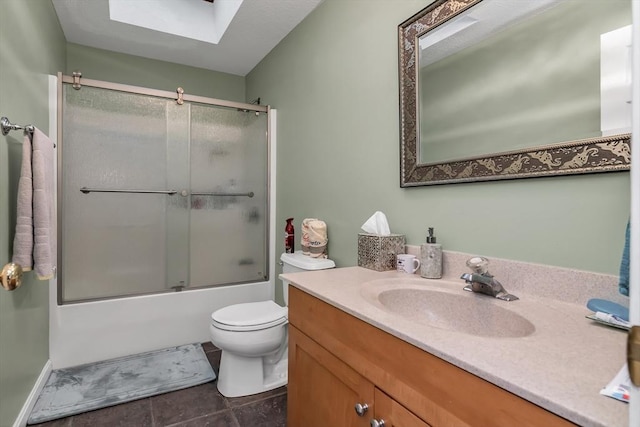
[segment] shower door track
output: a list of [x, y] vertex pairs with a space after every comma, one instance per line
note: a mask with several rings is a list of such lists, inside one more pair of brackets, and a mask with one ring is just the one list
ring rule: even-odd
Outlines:
[[[57, 199], [63, 198], [62, 179], [63, 137], [62, 127], [63, 89], [63, 83], [71, 84], [75, 90], [81, 90], [85, 86], [135, 94], [145, 95], [160, 98], [175, 100], [178, 105], [182, 105], [187, 102], [231, 108], [244, 111], [252, 111], [258, 113], [267, 113], [268, 118], [271, 109], [270, 105], [260, 105], [219, 99], [188, 94], [180, 87], [174, 92], [123, 84], [83, 78], [79, 72], [74, 72], [71, 77], [60, 72], [57, 75], [57, 139], [58, 143], [56, 151], [57, 159]], [[267, 162], [266, 223], [269, 230], [271, 221], [270, 215], [271, 205], [271, 180], [272, 176], [271, 165], [272, 161], [271, 144], [271, 120], [267, 120]], [[63, 276], [60, 266], [57, 271], [57, 305], [63, 305], [115, 299], [112, 297], [100, 297], [77, 301], [62, 301], [62, 294]], [[61, 203], [57, 203], [57, 265], [62, 266], [62, 221], [64, 210]], [[216, 196], [237, 196], [254, 197], [253, 191], [246, 193], [195, 193], [191, 195]], [[268, 230], [265, 242], [266, 253], [269, 254], [270, 242], [273, 237]], [[169, 292], [173, 291], [161, 291], [124, 296], [115, 298], [123, 298]], [[269, 264], [270, 255], [267, 255], [266, 277], [270, 277], [272, 268]], [[214, 288], [222, 285], [210, 285], [208, 286], [200, 286], [196, 289]], [[156, 193], [162, 192], [171, 195], [173, 191], [163, 191], [152, 191]], [[92, 191], [100, 192], [100, 189], [88, 189]], [[137, 192], [144, 192], [139, 190], [133, 190]], [[113, 123], [114, 128], [118, 123]], [[231, 285], [245, 282], [238, 282]]]
[[[146, 95], [156, 97], [176, 100], [178, 103], [178, 92], [173, 92], [116, 83], [102, 81], [82, 78], [81, 85], [77, 90], [81, 90], [81, 86], [87, 86], [123, 92]], [[200, 96], [183, 93], [179, 96], [186, 102], [191, 102], [233, 108], [258, 112], [268, 112], [269, 106], [244, 103]], [[60, 82], [59, 87], [61, 89], [63, 83], [73, 84], [77, 80], [73, 77], [59, 73], [58, 76]], [[59, 92], [58, 102], [60, 108], [61, 97]]]

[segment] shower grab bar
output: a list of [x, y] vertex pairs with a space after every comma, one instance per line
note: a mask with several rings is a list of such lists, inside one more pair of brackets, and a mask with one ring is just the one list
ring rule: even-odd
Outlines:
[[80, 190], [82, 193], [87, 194], [93, 192], [123, 193], [130, 193], [153, 194], [161, 194], [174, 195], [179, 192], [176, 190], [149, 190], [131, 189], [127, 190], [111, 189], [103, 189], [82, 187]]
[[192, 192], [191, 195], [196, 196], [212, 196], [217, 197], [232, 196], [247, 197], [251, 198], [254, 197], [254, 192], [240, 193], [230, 193], [210, 192]]

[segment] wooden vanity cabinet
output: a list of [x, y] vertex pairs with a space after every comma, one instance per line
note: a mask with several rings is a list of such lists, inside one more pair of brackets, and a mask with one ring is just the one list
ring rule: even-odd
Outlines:
[[289, 360], [295, 360], [295, 363], [289, 365], [289, 378], [293, 377], [297, 381], [288, 383], [288, 426], [340, 426], [369, 427], [370, 409], [359, 417], [355, 410], [355, 405], [359, 403], [372, 406], [374, 398], [374, 385], [290, 324], [289, 331]]
[[[370, 426], [373, 420], [384, 420], [384, 427], [454, 427], [475, 426], [508, 427], [562, 427], [575, 425], [568, 421], [379, 329], [296, 288], [289, 287], [289, 354], [288, 427], [324, 427], [328, 426], [351, 427]], [[368, 410], [360, 417], [354, 408], [357, 403], [368, 406]]]
[[428, 424], [380, 390], [376, 388], [374, 394], [375, 409], [374, 412], [374, 419], [377, 421], [381, 420], [384, 421], [384, 427], [430, 427]]
[[[300, 381], [289, 382], [288, 391], [289, 401], [288, 426], [356, 426], [369, 427], [372, 419], [384, 420], [384, 427], [429, 427], [427, 424], [380, 390], [372, 383], [345, 364], [294, 327], [290, 327], [289, 343], [294, 362], [289, 373]], [[354, 406], [358, 403], [368, 408], [359, 416]]]

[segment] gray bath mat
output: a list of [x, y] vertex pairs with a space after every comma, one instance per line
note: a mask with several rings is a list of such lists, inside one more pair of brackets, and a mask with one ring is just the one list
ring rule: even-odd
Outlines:
[[106, 407], [138, 399], [202, 384], [214, 380], [216, 377], [200, 344], [189, 344], [105, 361], [52, 371], [40, 395], [28, 420], [28, 424], [34, 424]]

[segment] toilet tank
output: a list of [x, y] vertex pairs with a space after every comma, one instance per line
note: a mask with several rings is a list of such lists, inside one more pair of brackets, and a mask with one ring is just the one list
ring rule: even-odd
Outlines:
[[[297, 251], [294, 253], [282, 253], [280, 260], [282, 261], [283, 269], [283, 273], [288, 273], [319, 270], [334, 268], [335, 264], [333, 260], [321, 258], [315, 258], [305, 255], [301, 251]], [[289, 282], [281, 278], [284, 301], [287, 306], [288, 304], [288, 290]]]

